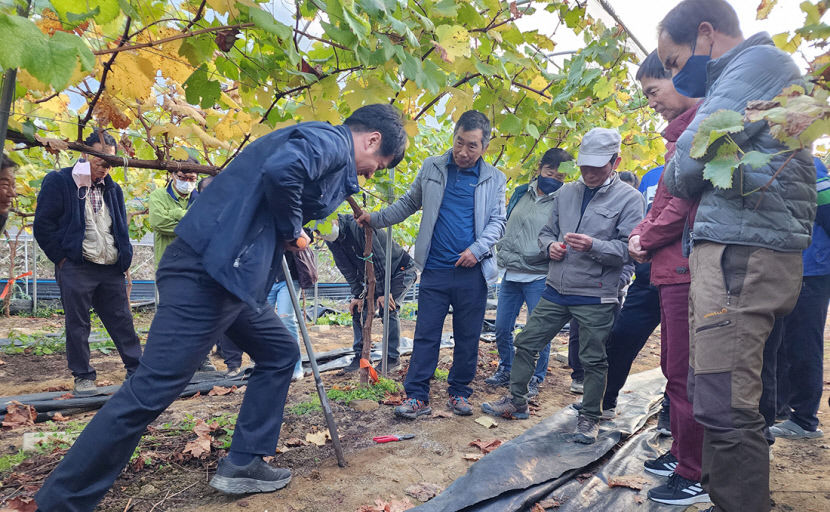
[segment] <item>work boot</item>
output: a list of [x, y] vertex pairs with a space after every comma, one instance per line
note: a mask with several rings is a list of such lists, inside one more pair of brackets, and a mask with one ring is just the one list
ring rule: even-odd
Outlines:
[[264, 462], [261, 457], [256, 457], [252, 462], [245, 466], [237, 466], [231, 463], [225, 458], [220, 460], [215, 474], [209, 483], [210, 486], [226, 494], [243, 494], [263, 492], [273, 492], [286, 486], [291, 480], [291, 470], [273, 467]]
[[511, 396], [508, 395], [495, 402], [488, 402], [482, 403], [481, 407], [482, 411], [489, 415], [511, 419], [527, 419], [529, 416], [527, 404], [521, 405], [515, 404]]
[[583, 394], [584, 385], [584, 381], [582, 380], [572, 380], [570, 386], [569, 390], [573, 393], [578, 394]]
[[[616, 410], [613, 406], [612, 408], [602, 410], [601, 420], [613, 420], [616, 416]], [[577, 402], [572, 404], [572, 408], [580, 412], [581, 413], [583, 406], [582, 402]]]
[[490, 378], [485, 379], [485, 383], [489, 386], [498, 387], [508, 387], [510, 383], [510, 372], [501, 366], [499, 366], [494, 374]]
[[465, 416], [472, 415], [472, 409], [469, 402], [467, 398], [460, 396], [450, 396], [448, 402], [448, 406], [453, 413], [457, 415]]
[[196, 372], [213, 372], [217, 371], [216, 367], [213, 364], [207, 355]]
[[229, 366], [226, 372], [225, 377], [225, 378], [232, 379], [238, 377], [242, 372], [242, 368], [238, 366], [234, 367]]
[[[400, 368], [400, 362], [399, 358], [387, 358], [387, 372], [392, 373]], [[382, 370], [382, 361], [380, 361], [376, 364], [375, 369], [378, 374], [381, 374]]]
[[422, 415], [430, 415], [432, 411], [427, 402], [422, 401], [414, 398], [409, 398], [404, 401], [402, 405], [398, 406], [394, 409], [394, 413], [396, 416], [408, 419], [415, 419]]
[[577, 425], [574, 432], [574, 441], [583, 444], [593, 444], [596, 440], [598, 436], [598, 425], [599, 421], [582, 414], [579, 414], [577, 421]]
[[74, 387], [73, 394], [78, 395], [89, 395], [94, 394], [97, 390], [97, 388], [94, 380], [84, 378], [80, 377], [75, 377], [74, 382]]

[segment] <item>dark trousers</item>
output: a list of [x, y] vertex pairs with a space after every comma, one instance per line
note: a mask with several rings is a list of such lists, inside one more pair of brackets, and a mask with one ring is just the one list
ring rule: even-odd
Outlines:
[[824, 331], [830, 299], [830, 274], [821, 276], [804, 276], [798, 301], [792, 312], [784, 318], [783, 341], [779, 350], [778, 367], [778, 410], [789, 414], [789, 418], [805, 430], [814, 431], [818, 428], [817, 412], [820, 404], [823, 386]]
[[[399, 359], [400, 327], [398, 313], [402, 296], [410, 286], [417, 278], [417, 274], [414, 265], [393, 274], [390, 281], [390, 293], [397, 306], [389, 310], [389, 330], [388, 359]], [[370, 310], [374, 314], [375, 308], [364, 301], [362, 314], [355, 312], [352, 315], [353, 337], [354, 335], [353, 350], [357, 357], [362, 353], [363, 341], [363, 325]], [[376, 298], [384, 293], [382, 282], [379, 288], [376, 288]], [[380, 307], [380, 312], [383, 319], [384, 308]]]
[[719, 511], [732, 512], [742, 511], [765, 512], [769, 511], [769, 449], [764, 434], [765, 422], [759, 408], [763, 388], [761, 378], [764, 348], [777, 316], [787, 315], [795, 305], [800, 290], [802, 265], [800, 252], [786, 253], [755, 247], [704, 242], [696, 244], [690, 258], [692, 280], [689, 300], [690, 358], [694, 374], [689, 379], [689, 394], [692, 398], [695, 419], [704, 426], [704, 434], [701, 482]]
[[220, 339], [217, 345], [219, 349], [219, 352], [225, 363], [228, 368], [241, 368], [243, 352], [228, 336], [223, 335]]
[[224, 332], [256, 360], [236, 423], [231, 450], [258, 455], [272, 455], [275, 451], [283, 415], [283, 409], [294, 365], [299, 356], [298, 345], [271, 308], [265, 307], [257, 311], [237, 299], [209, 276], [202, 266], [201, 257], [180, 239], [176, 239], [167, 249], [160, 263], [157, 278], [160, 300], [143, 357], [137, 370], [93, 418], [38, 493], [36, 499], [40, 509], [49, 512], [91, 512], [128, 462], [147, 425], [169, 406], [186, 386], [207, 353]]
[[[606, 343], [608, 366], [607, 385], [602, 409], [615, 408], [618, 395], [626, 380], [634, 360], [654, 330], [660, 323], [659, 295], [656, 288], [632, 285], [629, 289], [621, 310], [617, 313], [614, 325]], [[584, 377], [584, 372], [578, 358], [579, 344], [579, 322], [573, 318], [570, 324], [568, 360], [572, 370], [572, 380], [582, 381]]]
[[128, 374], [132, 374], [138, 366], [141, 355], [141, 346], [135, 331], [123, 272], [119, 272], [115, 265], [101, 265], [89, 262], [77, 263], [67, 260], [61, 267], [56, 266], [55, 273], [65, 313], [66, 341], [66, 350], [68, 366], [74, 377], [96, 380], [96, 371], [90, 364], [89, 336], [90, 332], [90, 308], [94, 308], [112, 339], [120, 355]]
[[704, 429], [694, 418], [693, 407], [687, 391], [690, 372], [689, 359], [689, 325], [688, 320], [689, 284], [659, 285], [661, 316], [661, 365], [667, 380], [666, 390], [671, 406], [669, 410], [672, 439], [671, 453], [680, 461], [673, 472], [687, 479], [698, 482], [701, 478], [702, 449]]
[[418, 302], [418, 315], [411, 359], [404, 385], [407, 397], [429, 402], [429, 386], [438, 362], [443, 325], [450, 306], [454, 309], [452, 319], [454, 340], [453, 361], [448, 378], [448, 393], [452, 396], [469, 397], [473, 391], [469, 384], [474, 378], [477, 366], [479, 340], [486, 307], [487, 286], [479, 264], [470, 268], [458, 267], [454, 269], [427, 269], [422, 273]]
[[777, 378], [779, 361], [778, 354], [782, 345], [784, 325], [783, 318], [776, 318], [771, 331], [764, 346], [763, 359], [763, 364], [761, 372], [762, 392], [759, 404], [759, 410], [765, 421], [764, 437], [771, 446], [775, 440], [768, 428], [774, 425], [777, 411], [778, 395]]

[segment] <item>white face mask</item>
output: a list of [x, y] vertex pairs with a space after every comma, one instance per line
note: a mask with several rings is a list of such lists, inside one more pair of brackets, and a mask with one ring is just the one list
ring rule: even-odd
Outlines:
[[174, 186], [178, 192], [185, 195], [190, 194], [196, 187], [196, 183], [177, 179], [174, 179]]
[[80, 159], [74, 166], [72, 170], [72, 176], [78, 188], [87, 187], [91, 187], [91, 171], [89, 162], [84, 159]]
[[327, 234], [322, 234], [321, 237], [324, 240], [328, 242], [335, 242], [339, 237], [339, 223], [332, 223], [331, 233]]

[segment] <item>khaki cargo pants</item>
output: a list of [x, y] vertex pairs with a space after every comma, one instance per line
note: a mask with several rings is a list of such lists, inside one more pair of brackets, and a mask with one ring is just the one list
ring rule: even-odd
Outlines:
[[769, 512], [769, 450], [764, 434], [765, 420], [758, 410], [762, 387], [761, 375], [764, 347], [776, 317], [787, 314], [796, 304], [802, 277], [802, 258], [800, 252], [782, 252], [756, 247], [703, 242], [695, 245], [690, 258], [691, 276], [689, 317], [690, 335], [690, 375], [688, 386], [696, 420], [704, 426], [702, 469], [702, 483], [720, 512]]

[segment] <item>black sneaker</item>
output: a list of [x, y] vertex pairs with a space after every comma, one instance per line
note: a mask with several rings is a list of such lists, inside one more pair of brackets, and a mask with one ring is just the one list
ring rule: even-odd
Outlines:
[[470, 403], [466, 397], [458, 396], [451, 395], [448, 401], [448, 407], [454, 414], [464, 416], [472, 415], [472, 409]]
[[[400, 362], [398, 358], [387, 358], [387, 372], [390, 373], [395, 371], [400, 368]], [[382, 361], [379, 361], [374, 368], [379, 375], [382, 371]]]
[[678, 460], [669, 451], [661, 455], [655, 459], [645, 461], [644, 466], [645, 470], [653, 474], [660, 476], [670, 476], [674, 471], [678, 464]]
[[498, 387], [508, 387], [510, 383], [510, 372], [499, 366], [495, 373], [489, 378], [485, 379], [485, 383], [489, 386]]
[[508, 395], [495, 402], [488, 402], [482, 403], [481, 408], [484, 413], [494, 416], [507, 418], [508, 419], [529, 419], [528, 405], [520, 405], [515, 404], [511, 396]]
[[682, 477], [676, 474], [672, 474], [664, 485], [649, 490], [647, 494], [649, 499], [656, 502], [671, 505], [691, 505], [697, 503], [704, 503], [710, 501], [709, 494], [705, 492], [700, 483]]
[[533, 376], [530, 381], [528, 385], [528, 392], [527, 397], [528, 399], [539, 395], [539, 386], [541, 382], [537, 377]]
[[[611, 420], [615, 418], [617, 414], [615, 407], [610, 408], [602, 410], [601, 417], [602, 420]], [[576, 402], [571, 405], [574, 410], [581, 412], [583, 408], [583, 402]]]
[[657, 426], [656, 431], [660, 434], [664, 436], [671, 436], [670, 419], [669, 407], [664, 406], [661, 409], [659, 413]]
[[599, 421], [584, 415], [580, 414], [577, 420], [577, 425], [574, 434], [574, 441], [583, 444], [593, 444], [596, 440], [598, 436], [599, 426], [598, 428]]
[[217, 371], [217, 369], [210, 359], [209, 356], [205, 356], [205, 357], [200, 366], [197, 370], [197, 372], [213, 372]]
[[243, 494], [263, 492], [273, 492], [286, 486], [290, 481], [292, 476], [290, 470], [271, 466], [258, 457], [246, 466], [237, 466], [229, 462], [224, 458], [220, 460], [215, 474], [209, 483], [210, 486], [226, 494]]

